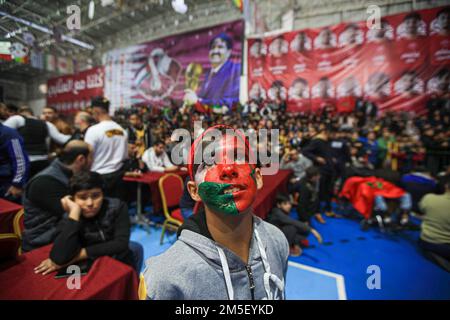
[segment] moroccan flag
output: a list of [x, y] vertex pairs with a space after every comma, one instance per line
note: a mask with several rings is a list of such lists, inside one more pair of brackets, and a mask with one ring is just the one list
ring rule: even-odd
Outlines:
[[194, 107], [197, 112], [208, 113], [210, 112], [210, 109], [208, 105], [203, 104], [199, 102], [198, 102], [194, 104]]
[[400, 198], [405, 192], [404, 190], [382, 179], [372, 176], [370, 177], [352, 177], [347, 179], [340, 194], [340, 196], [348, 199], [356, 210], [367, 219], [371, 217], [372, 213], [375, 196], [381, 196], [392, 199]]
[[245, 0], [233, 0], [234, 5], [242, 12], [243, 12], [243, 1]]

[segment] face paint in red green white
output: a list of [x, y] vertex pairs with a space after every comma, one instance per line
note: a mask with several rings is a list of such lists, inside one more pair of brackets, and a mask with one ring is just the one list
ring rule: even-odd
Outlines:
[[[245, 160], [245, 157], [241, 159], [232, 157], [233, 153], [241, 154], [245, 154], [245, 150], [242, 143], [237, 143], [236, 137], [225, 135], [217, 144], [215, 149], [216, 153], [216, 164], [210, 166], [206, 165], [201, 165], [197, 171], [195, 178], [196, 182], [199, 183], [199, 194], [206, 206], [215, 212], [219, 212], [224, 214], [237, 215], [246, 211], [251, 207], [256, 195], [256, 188], [255, 171], [254, 167]], [[237, 148], [242, 152], [236, 152]]]

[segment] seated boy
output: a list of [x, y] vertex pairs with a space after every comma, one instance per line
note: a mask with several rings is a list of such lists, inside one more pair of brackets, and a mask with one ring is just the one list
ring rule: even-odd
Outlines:
[[267, 219], [268, 222], [273, 224], [279, 228], [283, 232], [287, 239], [290, 246], [290, 252], [291, 256], [300, 256], [302, 252], [302, 241], [311, 233], [315, 236], [319, 243], [322, 243], [322, 239], [319, 233], [314, 229], [304, 223], [294, 219], [289, 216], [292, 206], [290, 201], [285, 195], [277, 195], [276, 206], [273, 208]]
[[82, 172], [73, 176], [70, 181], [71, 195], [63, 198], [61, 202], [66, 214], [57, 227], [57, 234], [49, 258], [41, 262], [39, 266], [35, 268], [35, 273], [48, 274], [65, 266], [89, 259], [93, 260], [102, 256], [110, 256], [135, 268], [138, 273], [141, 269], [143, 250], [139, 244], [129, 242], [130, 232], [130, 226], [127, 205], [118, 199], [104, 197], [103, 190], [103, 182], [101, 176], [94, 172]]
[[[194, 141], [190, 151], [189, 172], [191, 181], [187, 184], [190, 195], [197, 202], [198, 212], [185, 221], [178, 232], [178, 240], [164, 253], [148, 260], [144, 273], [147, 299], [188, 300], [216, 300], [237, 299], [241, 300], [284, 299], [284, 288], [289, 246], [285, 237], [279, 229], [253, 215], [252, 206], [258, 190], [262, 188], [263, 182], [260, 171], [255, 165], [254, 156], [245, 137], [238, 131], [226, 126], [217, 126], [208, 129]], [[208, 152], [212, 155], [213, 159], [207, 159]], [[211, 136], [217, 136], [213, 141]]]

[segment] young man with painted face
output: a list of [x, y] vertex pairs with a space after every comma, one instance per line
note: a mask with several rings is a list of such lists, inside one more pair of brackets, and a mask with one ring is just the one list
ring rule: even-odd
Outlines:
[[184, 100], [190, 103], [194, 104], [198, 102], [208, 105], [225, 105], [229, 107], [234, 103], [239, 101], [240, 76], [241, 70], [241, 64], [233, 62], [230, 60], [233, 46], [232, 39], [225, 33], [221, 33], [211, 40], [209, 47], [209, 59], [211, 64], [211, 68], [206, 75], [200, 91], [198, 95], [192, 90], [187, 88]]
[[[260, 171], [254, 164], [253, 156], [247, 141], [238, 131], [229, 130], [224, 134], [218, 129], [223, 130], [225, 126], [216, 126], [205, 131], [194, 143], [191, 148], [189, 170], [191, 180], [188, 184], [188, 191], [200, 209], [184, 223], [178, 232], [178, 239], [172, 247], [161, 255], [149, 259], [144, 273], [147, 299], [192, 300], [255, 299], [284, 299], [284, 288], [289, 246], [285, 237], [279, 229], [263, 221], [252, 214], [252, 206], [258, 190], [262, 188], [263, 182]], [[208, 154], [213, 149], [215, 153], [212, 160], [201, 156]], [[216, 139], [212, 142], [210, 134], [215, 135]]]

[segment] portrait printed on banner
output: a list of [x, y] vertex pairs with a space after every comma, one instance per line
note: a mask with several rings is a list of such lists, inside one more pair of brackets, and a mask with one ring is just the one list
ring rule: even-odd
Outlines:
[[403, 72], [402, 76], [395, 82], [394, 86], [394, 90], [396, 94], [411, 95], [409, 96], [415, 95], [424, 94], [424, 81], [420, 78], [415, 70], [408, 70]]
[[421, 15], [417, 12], [413, 12], [406, 15], [402, 22], [397, 28], [396, 32], [397, 34], [397, 39], [408, 39], [410, 40], [426, 36], [426, 23], [422, 19]]
[[336, 34], [332, 32], [330, 28], [326, 27], [320, 31], [318, 35], [314, 40], [314, 48], [317, 49], [329, 49], [336, 48], [337, 46], [337, 38]]

